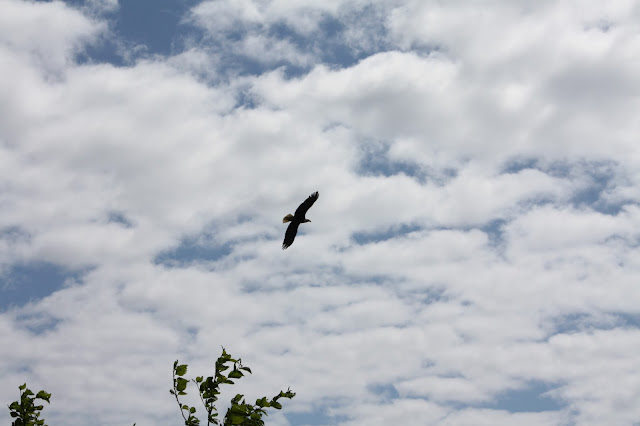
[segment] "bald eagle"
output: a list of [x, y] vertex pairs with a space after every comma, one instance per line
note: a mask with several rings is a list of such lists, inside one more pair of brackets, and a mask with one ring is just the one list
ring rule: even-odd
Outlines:
[[306, 213], [319, 197], [319, 193], [317, 191], [310, 195], [296, 210], [294, 215], [289, 214], [283, 218], [283, 223], [291, 222], [287, 228], [282, 246], [283, 250], [292, 245], [298, 230], [298, 226], [302, 223], [311, 222], [311, 220], [305, 218]]

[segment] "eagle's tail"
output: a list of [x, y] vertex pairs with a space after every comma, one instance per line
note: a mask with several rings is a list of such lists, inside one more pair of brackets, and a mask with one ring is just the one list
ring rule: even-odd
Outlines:
[[292, 221], [292, 219], [295, 217], [291, 214], [289, 214], [283, 218], [283, 223], [286, 223]]

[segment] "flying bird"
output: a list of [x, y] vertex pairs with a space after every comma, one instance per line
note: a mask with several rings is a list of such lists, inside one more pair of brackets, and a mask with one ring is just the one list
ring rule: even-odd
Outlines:
[[291, 222], [287, 228], [282, 246], [283, 250], [292, 245], [298, 230], [298, 226], [302, 223], [311, 222], [311, 220], [305, 218], [306, 213], [319, 197], [319, 193], [317, 191], [310, 195], [296, 210], [294, 215], [289, 214], [283, 218], [283, 223]]

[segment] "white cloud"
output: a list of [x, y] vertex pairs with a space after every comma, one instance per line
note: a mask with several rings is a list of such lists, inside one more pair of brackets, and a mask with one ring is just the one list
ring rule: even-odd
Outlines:
[[[107, 23], [59, 2], [39, 3], [2, 0], [0, 59], [5, 77], [0, 83], [0, 272], [9, 275], [13, 266], [46, 261], [77, 271], [77, 276], [47, 298], [0, 312], [0, 399], [11, 402], [19, 383], [54, 393], [44, 417], [68, 424], [106, 423], [174, 424], [179, 415], [168, 394], [171, 363], [178, 357], [196, 374], [206, 374], [222, 344], [255, 372], [227, 394], [244, 393], [250, 399], [291, 387], [299, 396], [285, 403], [283, 414], [313, 410], [337, 417], [339, 424], [627, 424], [636, 420], [640, 378], [637, 374], [638, 241], [637, 74], [638, 9], [632, 1], [590, 2], [579, 10], [569, 2], [458, 4], [404, 1], [390, 2], [202, 2], [184, 18], [208, 31], [204, 40], [191, 40], [187, 50], [170, 57], [155, 56], [123, 67], [97, 62], [77, 64], [73, 57], [103, 32]], [[512, 412], [495, 406], [500, 397], [533, 383], [544, 383], [560, 408], [543, 412]], [[321, 193], [291, 248], [279, 250], [285, 227], [280, 220], [316, 189]], [[329, 19], [346, 26], [331, 40], [357, 54], [344, 64], [322, 63], [327, 45], [317, 39]], [[242, 55], [270, 66], [248, 72], [237, 58]], [[296, 36], [286, 37], [274, 29], [284, 22]], [[286, 69], [294, 63], [305, 69], [295, 78]], [[285, 426], [286, 418], [279, 412], [268, 419]]]
[[[3, 0], [0, 4], [3, 10], [3, 14], [0, 18], [0, 37], [3, 41], [0, 48], [7, 49], [13, 54], [29, 60], [40, 72], [48, 72], [57, 73], [73, 58], [72, 56], [82, 44], [93, 39], [106, 28], [104, 23], [93, 21], [79, 12], [69, 8], [59, 1], [49, 2], [44, 4], [28, 1], [21, 2], [10, 0]], [[3, 80], [7, 80], [14, 75], [8, 73]]]
[[86, 0], [85, 4], [91, 12], [105, 13], [111, 13], [117, 11], [119, 7], [118, 0]]

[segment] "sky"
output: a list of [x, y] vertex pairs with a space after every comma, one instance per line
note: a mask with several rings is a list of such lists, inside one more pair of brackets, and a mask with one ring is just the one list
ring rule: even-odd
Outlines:
[[[267, 425], [640, 425], [640, 120], [640, 3], [633, 0], [482, 1], [390, 0], [98, 0], [50, 1], [0, 0], [0, 401], [14, 402], [21, 384], [53, 393], [42, 415], [51, 425], [177, 425], [183, 420], [170, 392], [173, 361], [189, 364], [188, 376], [210, 375], [223, 346], [254, 372], [223, 392], [218, 410], [238, 392], [251, 401], [290, 388], [298, 395], [268, 416]], [[291, 248], [281, 251], [285, 216], [316, 190], [320, 195]], [[8, 409], [0, 410], [0, 424], [11, 422]]]

